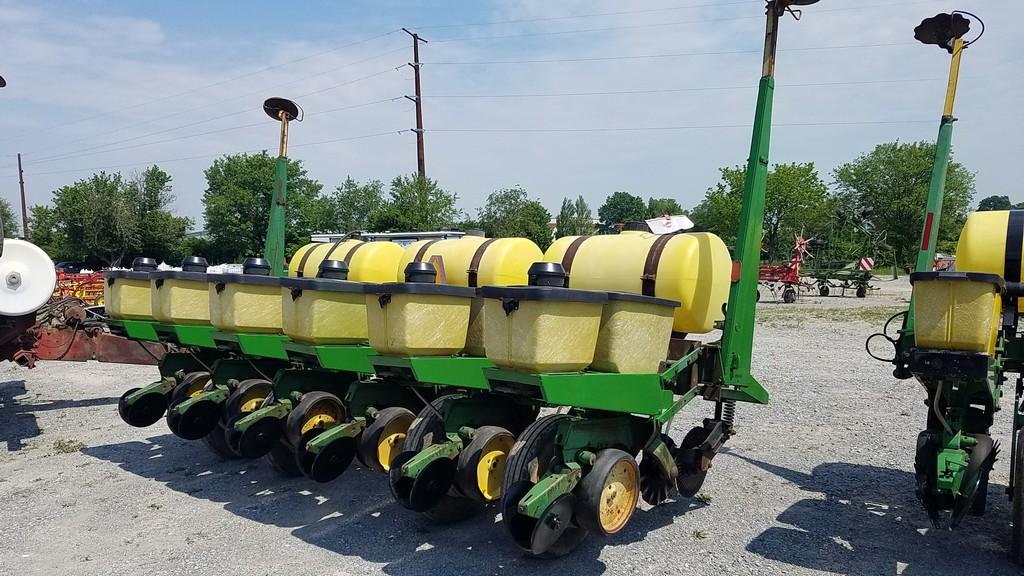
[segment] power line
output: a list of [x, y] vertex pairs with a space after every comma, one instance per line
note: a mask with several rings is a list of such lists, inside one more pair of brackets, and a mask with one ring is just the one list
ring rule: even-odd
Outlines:
[[742, 0], [740, 1], [682, 5], [668, 7], [617, 11], [545, 17], [499, 20], [471, 23], [435, 24], [436, 25], [417, 26], [418, 29], [433, 29], [488, 26], [493, 25], [529, 23], [596, 17], [640, 14], [673, 11], [706, 7], [712, 7], [738, 5], [761, 5], [760, 0]]
[[[622, 95], [631, 95], [715, 91], [740, 90], [756, 90], [756, 86], [747, 84], [745, 85], [694, 87], [678, 88], [580, 92], [532, 93], [493, 94], [452, 94], [430, 95], [428, 99], [490, 99], [535, 98]], [[946, 81], [946, 78], [934, 78], [900, 79], [803, 83], [785, 84], [776, 84], [776, 88], [809, 87], [841, 86], [852, 85], [870, 85], [900, 83], [912, 83], [936, 81]]]
[[[338, 46], [285, 62], [280, 64], [270, 65], [242, 74], [212, 83], [180, 92], [132, 104], [118, 109], [118, 113], [152, 104], [177, 98], [235, 81], [267, 71], [287, 66], [326, 54], [373, 41], [390, 35], [400, 31], [396, 29], [361, 40]], [[36, 129], [0, 139], [2, 142], [30, 134], [35, 134], [48, 132], [60, 127], [68, 126], [95, 119], [113, 116], [115, 113], [102, 113], [40, 129]]]
[[[265, 119], [260, 122], [211, 130], [192, 134], [183, 135], [172, 138], [127, 146], [58, 157], [34, 161], [31, 165], [36, 165], [82, 157], [95, 155], [167, 143], [209, 135], [249, 128], [267, 126]], [[340, 107], [307, 114], [306, 116], [335, 112], [363, 107], [386, 102], [393, 102], [403, 97], [394, 97], [364, 103]]]
[[[138, 166], [166, 164], [175, 162], [209, 158], [231, 155], [257, 153], [266, 151], [266, 147], [232, 152], [224, 152], [166, 159], [113, 165], [99, 166], [86, 168], [66, 169], [31, 173], [32, 176], [39, 176], [90, 171], [105, 170]], [[356, 136], [339, 138], [315, 142], [294, 144], [290, 144], [290, 148], [295, 148], [366, 139], [388, 135], [394, 135], [409, 131], [407, 129], [397, 129], [392, 131], [380, 132]]]
[[[558, 63], [571, 63], [605, 61], [670, 58], [698, 56], [729, 55], [753, 53], [761, 54], [762, 48], [745, 50], [687, 52], [659, 54], [617, 56], [564, 58], [519, 60], [465, 61], [454, 61], [424, 62], [424, 65], [496, 65], [519, 64]], [[805, 51], [884, 47], [916, 45], [912, 42], [894, 42], [890, 43], [860, 44], [793, 48], [779, 48], [778, 51]]]
[[[740, 123], [738, 124], [719, 124], [697, 125], [630, 127], [559, 128], [451, 128], [431, 129], [427, 132], [466, 133], [581, 133], [604, 132], [633, 132], [656, 131], [695, 130], [710, 129], [751, 128], [752, 123]], [[908, 120], [851, 121], [823, 122], [773, 123], [773, 127], [806, 127], [903, 124], [933, 123], [934, 119]]]
[[[653, 23], [610, 26], [570, 30], [554, 31], [529, 32], [482, 36], [469, 36], [437, 39], [433, 42], [442, 43], [491, 40], [558, 35], [563, 35], [626, 30], [634, 30], [694, 24], [746, 20], [759, 20], [765, 18], [761, 12], [755, 15], [736, 16], [706, 19], [695, 19]], [[829, 9], [814, 9], [814, 15], [825, 13], [838, 12], [876, 8], [891, 8], [895, 4], [889, 3], [887, 4], [871, 4]], [[918, 0], [913, 2], [903, 2], [898, 5], [902, 6], [917, 4], [932, 4], [935, 0]]]
[[[359, 60], [346, 63], [340, 66], [296, 79], [216, 101], [203, 104], [161, 116], [106, 132], [106, 134], [112, 134], [134, 128], [150, 125], [159, 121], [199, 110], [210, 108], [227, 102], [231, 102], [244, 97], [259, 94], [266, 94], [269, 88], [278, 88], [292, 84], [301, 79], [307, 80], [335, 72], [342, 69], [392, 54], [405, 49], [404, 47], [390, 50]], [[214, 120], [246, 113], [252, 109], [244, 109], [203, 120], [125, 139], [104, 143], [99, 146], [114, 145], [147, 137], [181, 129]], [[365, 77], [358, 78], [295, 97], [299, 98], [317, 94], [378, 76], [395, 69], [389, 68]], [[62, 143], [65, 145], [89, 141], [93, 137], [88, 136]], [[75, 153], [83, 149], [62, 152], [49, 158]], [[31, 154], [43, 149], [36, 149], [26, 154]]]

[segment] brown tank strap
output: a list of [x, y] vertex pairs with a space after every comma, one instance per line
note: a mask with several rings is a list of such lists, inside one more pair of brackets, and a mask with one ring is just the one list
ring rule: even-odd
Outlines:
[[[316, 245], [305, 252], [299, 262], [296, 273], [297, 277], [301, 278], [304, 277], [304, 269], [307, 262], [312, 253], [314, 252], [317, 247]], [[335, 243], [334, 245], [325, 257], [326, 260], [330, 255], [337, 247], [339, 243]]]
[[468, 287], [477, 287], [478, 273], [480, 264], [485, 253], [488, 247], [498, 239], [496, 238], [490, 238], [480, 244], [474, 253], [467, 271], [468, 275]]
[[422, 262], [422, 260], [430, 246], [431, 246], [440, 240], [437, 239], [428, 241], [421, 246], [417, 252], [414, 258], [413, 262]]
[[651, 246], [648, 252], [643, 271], [642, 277], [642, 294], [645, 296], [655, 296], [656, 290], [656, 282], [657, 270], [660, 259], [666, 245], [675, 236], [670, 234], [666, 234], [658, 237]]
[[562, 265], [567, 277], [570, 275], [573, 262], [580, 247], [591, 236], [580, 236], [573, 240], [567, 248], [562, 259]]
[[1024, 245], [1024, 210], [1010, 210], [1008, 218], [1006, 237], [1006, 246], [1004, 258], [1004, 270], [1003, 277], [1006, 282], [1021, 282], [1021, 274], [1022, 245]]
[[357, 244], [350, 249], [344, 258], [344, 262], [347, 264], [351, 264], [351, 260], [357, 251], [364, 246], [369, 243], [363, 242], [358, 244]]

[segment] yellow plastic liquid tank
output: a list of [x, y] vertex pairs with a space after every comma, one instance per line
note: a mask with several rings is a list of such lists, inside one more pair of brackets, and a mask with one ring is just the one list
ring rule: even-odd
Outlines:
[[[957, 247], [956, 258], [956, 271], [994, 274], [1000, 276], [1006, 282], [1021, 282], [1021, 271], [1024, 266], [1024, 251], [1021, 246], [1008, 246], [1008, 238], [1017, 238], [1016, 242], [1021, 242], [1024, 237], [1024, 209], [1010, 211], [983, 211], [970, 214], [961, 232]], [[1019, 255], [1007, 262], [1007, 253], [1010, 248]], [[1019, 299], [1018, 312], [1024, 312], [1024, 299]]]
[[720, 238], [710, 233], [688, 233], [662, 236], [646, 232], [627, 231], [620, 234], [579, 237], [564, 237], [555, 241], [545, 254], [545, 261], [562, 264], [569, 277], [569, 288], [612, 291], [646, 295], [678, 301], [682, 304], [675, 310], [673, 331], [685, 333], [705, 333], [713, 330], [715, 322], [723, 318], [722, 308], [728, 298], [731, 259], [727, 248]]
[[993, 355], [998, 332], [1003, 282], [998, 276], [991, 274], [956, 272], [925, 272], [911, 274], [915, 311], [915, 340], [918, 347], [945, 350], [958, 350]]
[[662, 361], [667, 358], [675, 312], [678, 302], [662, 299], [615, 292], [607, 294], [609, 299], [603, 310], [595, 355], [591, 368], [596, 371], [633, 374], [658, 372]]
[[151, 274], [150, 280], [151, 286], [153, 317], [160, 322], [174, 324], [210, 325], [210, 298], [206, 274], [202, 272], [159, 271]]
[[496, 366], [534, 373], [578, 372], [588, 367], [594, 360], [603, 308], [608, 296], [604, 293], [543, 286], [518, 286], [514, 287], [485, 287], [480, 291], [484, 297], [484, 335], [486, 355]]
[[[398, 268], [400, 282], [409, 263], [424, 262], [432, 264], [437, 272], [437, 282], [441, 284], [470, 287], [526, 285], [527, 281], [527, 271], [532, 263], [543, 260], [543, 253], [535, 243], [526, 238], [500, 238], [490, 239], [478, 236], [466, 236], [457, 239], [435, 240], [423, 240], [412, 243], [405, 250]], [[464, 352], [472, 356], [484, 356], [483, 321], [484, 306], [481, 298], [472, 303], [469, 329]]]
[[314, 278], [285, 278], [281, 282], [283, 332], [293, 340], [316, 345], [365, 343], [368, 337], [366, 298], [367, 285], [355, 282]]
[[377, 283], [394, 281], [400, 270], [399, 264], [404, 254], [404, 248], [396, 243], [384, 241], [367, 242], [352, 239], [334, 243], [314, 243], [305, 245], [295, 252], [289, 264], [289, 277], [315, 278], [321, 262], [325, 260], [337, 260], [347, 262], [349, 269], [348, 280], [358, 282], [373, 282]]

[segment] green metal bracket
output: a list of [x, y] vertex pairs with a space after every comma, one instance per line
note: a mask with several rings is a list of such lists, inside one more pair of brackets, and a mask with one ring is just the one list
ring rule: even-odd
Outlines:
[[125, 399], [125, 404], [130, 406], [144, 396], [156, 393], [157, 394], [165, 395], [171, 392], [177, 384], [176, 380], [172, 377], [168, 378], [166, 377], [158, 381], [141, 388], [135, 392], [129, 395]]
[[668, 422], [685, 406], [694, 399], [699, 391], [699, 388], [693, 388], [684, 394], [675, 398], [670, 406], [658, 414], [654, 418], [656, 423], [662, 425]]
[[422, 471], [430, 464], [436, 460], [445, 459], [456, 460], [463, 449], [463, 440], [456, 434], [448, 434], [449, 441], [430, 445], [419, 452], [404, 464], [401, 468], [401, 472], [402, 476], [410, 478], [417, 478]]
[[271, 275], [276, 276], [284, 276], [286, 210], [285, 209], [287, 201], [288, 158], [284, 156], [284, 144], [282, 144], [282, 153], [277, 159], [275, 166], [274, 191], [271, 201], [267, 235], [264, 256], [271, 265]]
[[674, 383], [679, 373], [693, 365], [699, 358], [702, 352], [703, 348], [699, 346], [678, 360], [672, 363], [667, 369], [660, 373], [660, 378], [667, 383]]
[[156, 330], [157, 323], [151, 321], [129, 320], [120, 320], [120, 326], [124, 331], [126, 336], [132, 339], [148, 341], [160, 341], [158, 334]]
[[721, 360], [724, 385], [735, 388], [732, 399], [764, 404], [768, 402], [768, 393], [751, 374], [751, 367], [762, 232], [764, 218], [774, 86], [774, 77], [766, 75], [760, 80], [754, 123], [754, 127], [747, 167], [732, 279], [723, 331]]
[[277, 371], [289, 367], [288, 363], [277, 360], [264, 358], [219, 358], [212, 366], [212, 380], [215, 385], [228, 387], [231, 381], [240, 381], [253, 378], [263, 378], [272, 381]]
[[178, 404], [171, 409], [179, 415], [184, 415], [190, 409], [197, 404], [204, 402], [212, 402], [219, 405], [223, 404], [226, 400], [230, 392], [226, 387], [217, 386], [212, 390], [205, 391]]
[[490, 359], [474, 357], [401, 357], [378, 355], [369, 357], [369, 361], [376, 367], [395, 368], [409, 370], [416, 381], [420, 383], [469, 389], [491, 390], [490, 384], [483, 371], [494, 366]]
[[247, 356], [285, 360], [289, 359], [284, 344], [289, 341], [287, 336], [278, 334], [234, 333], [226, 332], [214, 332], [213, 337], [218, 344], [224, 344], [233, 349], [237, 349]]
[[377, 354], [370, 346], [313, 346], [314, 353], [319, 362], [320, 366], [326, 369], [344, 371], [362, 374], [373, 374], [375, 370], [370, 359]]
[[968, 464], [968, 457], [964, 451], [960, 449], [947, 449], [942, 450], [938, 455], [937, 485], [938, 490], [953, 495], [958, 494], [960, 490]]
[[315, 437], [305, 445], [305, 450], [318, 455], [324, 448], [336, 440], [343, 438], [355, 438], [359, 436], [366, 427], [366, 419], [360, 417], [328, 429]]
[[497, 368], [489, 368], [484, 371], [486, 379], [490, 381], [492, 386], [499, 387], [499, 383], [513, 383], [538, 389], [541, 398], [549, 404], [633, 414], [657, 415], [671, 409], [673, 402], [673, 393], [663, 388], [661, 376], [657, 374], [619, 374], [594, 372], [559, 374], [532, 374]]
[[291, 410], [293, 406], [289, 400], [283, 400], [278, 402], [256, 410], [235, 422], [233, 429], [239, 433], [243, 432], [256, 422], [265, 418], [275, 418], [283, 421]]
[[165, 340], [172, 340], [183, 346], [188, 346], [211, 349], [215, 349], [217, 345], [213, 337], [216, 329], [210, 326], [172, 324], [155, 324], [155, 331]]
[[574, 462], [568, 462], [566, 471], [558, 473], [550, 474], [542, 479], [529, 490], [518, 503], [517, 510], [520, 514], [539, 519], [547, 508], [560, 496], [571, 493], [582, 478], [582, 467]]
[[163, 378], [175, 378], [179, 371], [185, 373], [199, 371], [208, 371], [210, 366], [221, 356], [219, 354], [210, 354], [208, 349], [194, 353], [188, 352], [169, 352], [164, 356], [159, 365], [159, 369], [160, 373]]

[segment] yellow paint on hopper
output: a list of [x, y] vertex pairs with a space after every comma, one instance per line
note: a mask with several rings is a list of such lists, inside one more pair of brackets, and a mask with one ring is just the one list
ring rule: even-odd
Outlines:
[[[655, 297], [680, 301], [681, 305], [675, 312], [673, 330], [685, 333], [706, 333], [714, 328], [714, 323], [723, 318], [722, 308], [728, 297], [731, 259], [727, 248], [720, 238], [710, 233], [685, 233], [673, 236], [664, 247], [656, 269]], [[626, 292], [636, 294], [642, 294], [644, 266], [652, 246], [660, 236], [643, 232], [624, 232], [617, 235], [590, 236], [580, 244], [569, 269], [569, 287], [578, 289]], [[568, 249], [577, 237], [563, 237], [552, 244], [543, 256], [545, 261], [562, 263]]]

